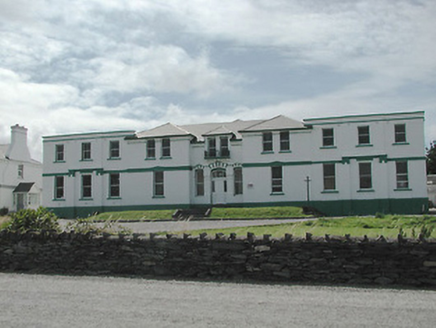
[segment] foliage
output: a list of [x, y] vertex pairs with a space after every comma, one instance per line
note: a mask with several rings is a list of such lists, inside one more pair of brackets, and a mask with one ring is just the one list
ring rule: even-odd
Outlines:
[[115, 221], [108, 220], [101, 224], [96, 223], [88, 219], [78, 219], [73, 222], [68, 223], [65, 229], [66, 232], [70, 232], [74, 231], [75, 233], [84, 234], [91, 233], [100, 234], [104, 233], [115, 234], [130, 234], [133, 232], [127, 228], [120, 225]]
[[196, 235], [205, 232], [210, 235], [214, 235], [220, 232], [226, 234], [234, 233], [244, 236], [247, 232], [251, 232], [258, 236], [266, 234], [270, 234], [274, 237], [282, 237], [286, 234], [291, 234], [297, 237], [304, 237], [307, 231], [314, 236], [321, 236], [330, 235], [343, 236], [346, 234], [357, 237], [361, 237], [365, 235], [375, 238], [381, 235], [388, 238], [397, 238], [399, 233], [404, 237], [408, 237], [416, 238], [421, 234], [426, 238], [436, 238], [436, 217], [426, 216], [419, 216], [415, 217], [403, 216], [384, 215], [384, 218], [369, 217], [354, 217], [325, 219], [325, 218], [299, 222], [276, 225], [253, 226], [247, 227], [238, 227], [222, 229], [216, 229], [192, 231], [184, 231], [189, 234]]
[[97, 215], [90, 218], [91, 220], [96, 221], [107, 221], [105, 220], [113, 221], [126, 220], [133, 221], [156, 220], [170, 220], [175, 210], [146, 210], [142, 211], [129, 211], [109, 212], [101, 213]]
[[5, 216], [9, 213], [9, 209], [6, 207], [4, 207], [0, 209], [0, 216]]
[[436, 174], [436, 146], [435, 142], [433, 142], [430, 144], [430, 148], [427, 148], [426, 159], [427, 174]]
[[42, 207], [40, 207], [36, 210], [32, 209], [24, 209], [10, 215], [10, 219], [3, 229], [13, 232], [20, 232], [50, 230], [60, 231], [60, 229], [57, 216], [53, 213]]

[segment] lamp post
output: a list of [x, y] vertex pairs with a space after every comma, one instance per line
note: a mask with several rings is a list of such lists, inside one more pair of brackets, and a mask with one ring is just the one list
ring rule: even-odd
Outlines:
[[310, 201], [310, 184], [311, 180], [309, 176], [306, 176], [306, 179], [304, 180], [306, 183], [306, 197], [308, 205], [309, 205]]

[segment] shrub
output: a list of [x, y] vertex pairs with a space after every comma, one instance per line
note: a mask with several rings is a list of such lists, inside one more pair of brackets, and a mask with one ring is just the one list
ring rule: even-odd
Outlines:
[[57, 216], [53, 213], [42, 207], [40, 207], [36, 210], [32, 209], [24, 209], [10, 215], [10, 220], [6, 226], [5, 229], [12, 232], [21, 232], [34, 231], [51, 230], [60, 231], [60, 229]]
[[91, 233], [100, 234], [104, 233], [115, 234], [131, 234], [132, 231], [120, 225], [115, 221], [105, 221], [104, 224], [97, 224], [93, 222], [88, 219], [78, 219], [73, 222], [68, 223], [64, 231], [70, 232], [74, 231], [75, 233], [84, 234]]
[[6, 216], [9, 212], [8, 208], [6, 207], [4, 207], [0, 209], [0, 216]]

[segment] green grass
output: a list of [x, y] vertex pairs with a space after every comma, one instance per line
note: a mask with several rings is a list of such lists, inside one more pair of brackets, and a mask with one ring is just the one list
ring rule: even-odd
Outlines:
[[302, 208], [296, 207], [270, 207], [248, 208], [221, 208], [217, 207], [212, 209], [211, 218], [248, 218], [246, 219], [255, 218], [273, 218], [296, 217], [304, 217], [307, 216], [303, 214]]
[[[302, 209], [297, 207], [261, 207], [259, 208], [213, 208], [210, 218], [213, 219], [218, 219], [225, 218], [223, 219], [238, 218], [248, 219], [259, 218], [272, 218], [295, 217], [304, 217]], [[172, 214], [177, 210], [159, 210], [137, 211], [131, 211], [109, 212], [99, 214], [90, 218], [90, 220], [102, 221], [111, 220], [127, 220], [131, 221], [152, 220], [168, 220], [172, 218]]]
[[245, 236], [249, 232], [253, 233], [258, 236], [269, 234], [277, 238], [282, 237], [287, 233], [297, 237], [304, 237], [307, 232], [315, 236], [324, 236], [327, 234], [333, 236], [343, 236], [346, 234], [356, 237], [361, 237], [365, 235], [375, 238], [381, 235], [387, 238], [397, 238], [400, 231], [404, 237], [417, 238], [421, 232], [427, 232], [426, 238], [436, 238], [436, 218], [423, 216], [417, 217], [404, 217], [387, 215], [381, 218], [371, 217], [351, 217], [336, 219], [320, 219], [308, 221], [276, 225], [255, 226], [220, 229], [185, 231], [180, 233], [189, 233], [195, 236], [203, 232], [213, 236], [217, 233], [223, 233], [227, 235], [234, 232], [238, 235]]
[[131, 211], [109, 212], [101, 213], [95, 216], [90, 217], [89, 219], [98, 221], [115, 220], [130, 220], [134, 221], [153, 220], [168, 220], [172, 218], [172, 214], [176, 211], [174, 210], [149, 210], [147, 211]]

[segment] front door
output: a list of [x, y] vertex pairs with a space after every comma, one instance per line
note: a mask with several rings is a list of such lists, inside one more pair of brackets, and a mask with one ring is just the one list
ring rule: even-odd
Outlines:
[[25, 208], [24, 195], [25, 197], [25, 195], [21, 193], [17, 193], [16, 195], [17, 203], [16, 202], [17, 206], [17, 211], [18, 211]]
[[213, 171], [212, 172], [212, 187], [211, 185], [212, 193], [212, 204], [226, 204], [227, 184], [226, 171], [223, 169], [217, 169]]

